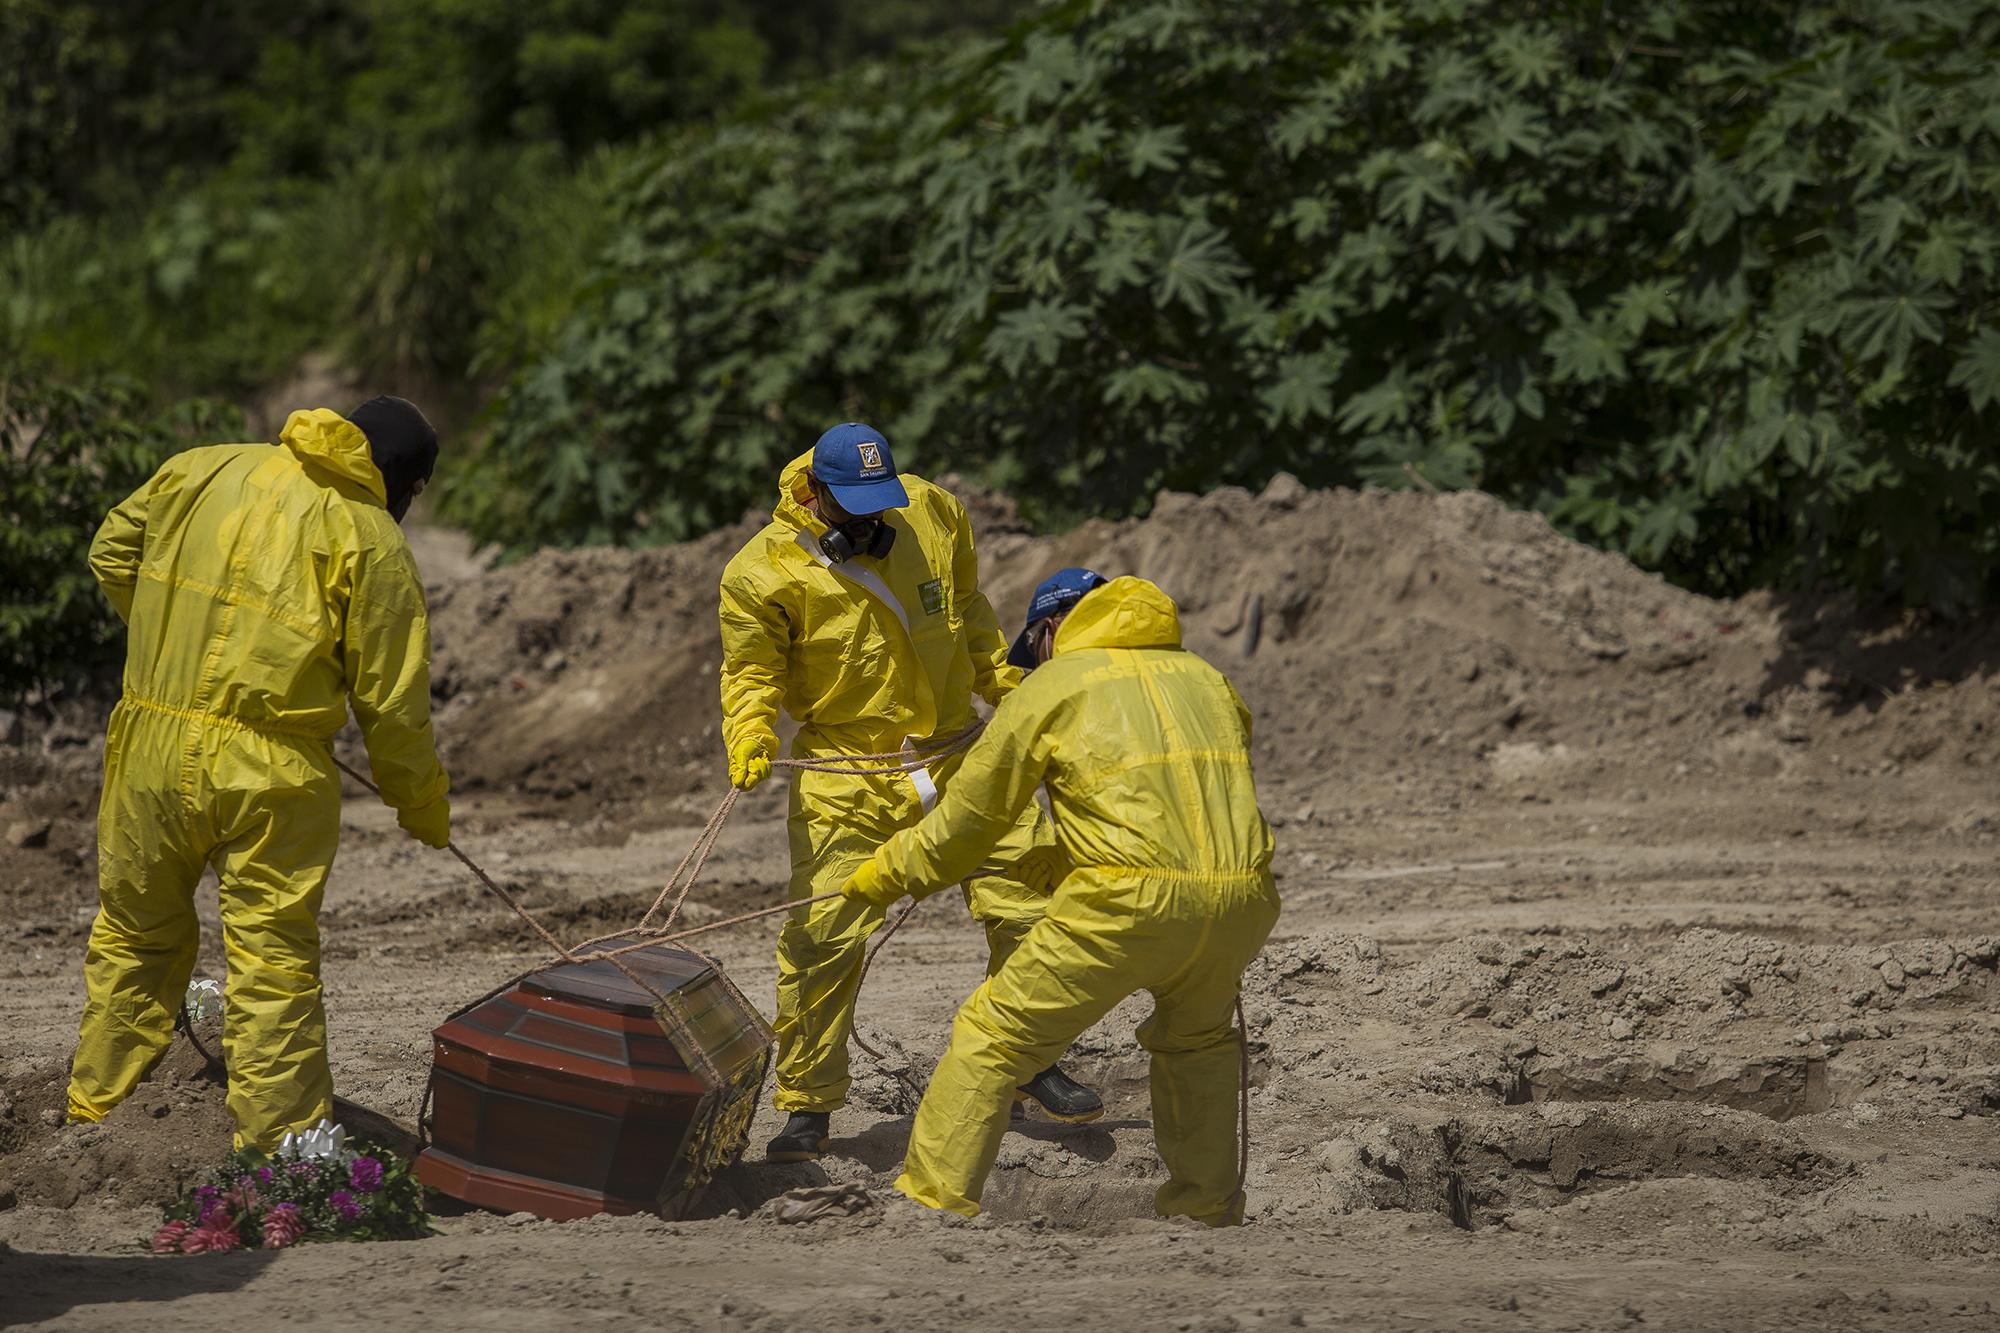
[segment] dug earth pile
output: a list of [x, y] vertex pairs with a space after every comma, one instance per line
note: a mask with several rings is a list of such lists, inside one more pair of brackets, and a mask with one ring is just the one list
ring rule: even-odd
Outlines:
[[[948, 894], [920, 909], [867, 979], [858, 1024], [872, 1046], [822, 1164], [736, 1167], [717, 1182], [701, 1220], [552, 1224], [452, 1210], [429, 1241], [173, 1262], [127, 1257], [163, 1197], [227, 1140], [219, 1087], [177, 1054], [118, 1117], [82, 1132], [52, 1124], [80, 1001], [100, 709], [32, 719], [0, 753], [0, 931], [9, 941], [0, 1017], [0, 1266], [25, 1320], [94, 1328], [213, 1325], [255, 1302], [261, 1317], [351, 1325], [722, 1328], [1081, 1325], [1102, 1328], [1973, 1328], [1993, 1325], [2000, 1224], [2000, 815], [1994, 804], [1996, 622], [1930, 624], [1829, 599], [1694, 597], [1482, 496], [1311, 492], [1283, 477], [1264, 491], [1162, 496], [1149, 518], [1033, 537], [1001, 497], [971, 493], [986, 589], [1010, 632], [1034, 583], [1066, 563], [1154, 578], [1184, 606], [1189, 645], [1228, 671], [1256, 713], [1260, 799], [1276, 830], [1284, 919], [1245, 982], [1253, 1071], [1250, 1226], [1217, 1236], [1149, 1219], [1157, 1184], [1136, 999], [1079, 1040], [1070, 1063], [1110, 1104], [1097, 1125], [1016, 1124], [973, 1225], [888, 1204], [795, 1227], [777, 1221], [777, 1196], [798, 1186], [855, 1183], [885, 1201], [907, 1131], [911, 1094], [943, 1048], [953, 1007], [979, 979], [984, 942]], [[721, 793], [714, 588], [750, 523], [662, 550], [548, 552], [501, 570], [431, 556], [439, 709], [461, 843], [570, 940], [629, 921], [651, 901]], [[538, 954], [450, 860], [408, 843], [387, 813], [353, 790], [324, 920], [333, 1064], [342, 1095], [407, 1125], [421, 1096], [432, 1026]], [[788, 865], [780, 780], [741, 802], [685, 915], [700, 922], [779, 900]], [[709, 937], [732, 977], [769, 1010], [773, 930], [763, 925]], [[210, 884], [202, 969], [221, 976]]]
[[[1764, 778], [1807, 766], [1873, 776], [1937, 756], [1962, 767], [1991, 764], [1998, 634], [1990, 624], [1939, 628], [1859, 617], [1839, 602], [1801, 604], [1762, 596], [1724, 603], [1687, 593], [1475, 491], [1445, 495], [1307, 490], [1283, 476], [1258, 495], [1229, 488], [1201, 497], [1163, 493], [1148, 519], [1090, 523], [1056, 539], [1030, 536], [1003, 497], [972, 493], [984, 587], [1011, 633], [1035, 583], [1064, 564], [1151, 577], [1180, 602], [1189, 646], [1229, 671], [1260, 719], [1257, 760], [1262, 775], [1471, 776], [1527, 789], [1587, 785], [1613, 770], [1698, 780], [1717, 771]], [[713, 690], [720, 661], [715, 592], [725, 562], [758, 525], [751, 520], [693, 543], [664, 549], [555, 551], [439, 590], [433, 606], [442, 714], [460, 788], [495, 788], [596, 805], [708, 791], [719, 749]]]

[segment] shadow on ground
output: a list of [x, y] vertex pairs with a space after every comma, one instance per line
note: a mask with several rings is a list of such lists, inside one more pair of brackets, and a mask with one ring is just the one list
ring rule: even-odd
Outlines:
[[75, 1256], [14, 1251], [0, 1243], [0, 1284], [7, 1294], [0, 1306], [0, 1327], [36, 1323], [87, 1307], [138, 1302], [172, 1302], [193, 1295], [232, 1293], [246, 1286], [279, 1256], [274, 1252], [261, 1250], [186, 1258], [144, 1256]]

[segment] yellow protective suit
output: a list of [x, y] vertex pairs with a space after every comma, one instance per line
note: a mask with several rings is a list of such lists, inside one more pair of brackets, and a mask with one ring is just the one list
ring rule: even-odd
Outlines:
[[[957, 735], [974, 722], [973, 693], [995, 703], [1019, 683], [992, 609], [980, 591], [970, 522], [958, 500], [939, 487], [903, 473], [910, 504], [883, 516], [898, 532], [890, 555], [830, 566], [816, 545], [826, 526], [807, 508], [810, 453], [785, 468], [774, 518], [729, 562], [721, 582], [722, 697], [724, 744], [733, 757], [748, 744], [776, 753], [775, 723], [780, 707], [801, 724], [791, 750], [798, 757], [882, 753]], [[777, 1107], [783, 1111], [832, 1111], [844, 1104], [850, 1080], [846, 1049], [865, 941], [884, 921], [882, 908], [838, 899], [793, 913], [781, 930], [777, 951]], [[889, 835], [912, 824], [952, 782], [963, 756], [954, 754], [910, 775], [861, 776], [819, 771], [795, 771], [790, 792], [791, 897], [795, 901], [835, 890]], [[984, 852], [953, 876], [988, 936], [990, 967], [997, 967], [1042, 913], [1063, 866], [1038, 808], [1019, 810]]]
[[1149, 582], [1126, 576], [1086, 594], [1059, 628], [1052, 657], [1002, 704], [937, 808], [918, 825], [890, 839], [850, 891], [886, 905], [906, 890], [920, 895], [979, 861], [1046, 780], [1059, 842], [1075, 868], [1061, 883], [1043, 921], [964, 1005], [917, 1114], [898, 1189], [928, 1206], [974, 1215], [1009, 1118], [1013, 1091], [1134, 990], [1150, 990], [1156, 1007], [1137, 1035], [1149, 1052], [1155, 1138], [1171, 1179], [1157, 1192], [1156, 1211], [1219, 1225], [1239, 1220], [1236, 1125], [1240, 1054], [1232, 1017], [1242, 970], [1261, 948], [1280, 912], [1271, 872], [1272, 837], [1256, 803], [1249, 756], [1250, 715], [1222, 673], [1182, 647], [1173, 601]]
[[126, 1097], [167, 1044], [194, 963], [199, 931], [192, 895], [206, 864], [218, 871], [227, 969], [224, 1043], [238, 1144], [273, 1149], [284, 1133], [331, 1113], [316, 916], [338, 841], [340, 792], [329, 743], [353, 703], [378, 784], [412, 832], [441, 843], [448, 823], [447, 779], [434, 750], [429, 713], [429, 633], [420, 579], [362, 432], [332, 410], [293, 412], [277, 444], [218, 445], [179, 453], [105, 519], [91, 548], [90, 567], [129, 628], [122, 697], [109, 722], [99, 823], [100, 901], [85, 964], [88, 995], [68, 1093], [70, 1118], [96, 1121]]

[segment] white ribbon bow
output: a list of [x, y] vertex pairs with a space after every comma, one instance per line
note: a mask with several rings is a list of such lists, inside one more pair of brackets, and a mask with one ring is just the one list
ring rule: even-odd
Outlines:
[[344, 1128], [323, 1117], [315, 1126], [301, 1133], [287, 1132], [281, 1141], [276, 1154], [279, 1159], [324, 1160], [342, 1163], [350, 1161], [357, 1155], [346, 1147], [347, 1134]]
[[223, 991], [219, 982], [211, 979], [201, 979], [190, 983], [186, 992], [184, 1003], [192, 1021], [198, 1023], [208, 1021], [220, 1016], [223, 1011]]

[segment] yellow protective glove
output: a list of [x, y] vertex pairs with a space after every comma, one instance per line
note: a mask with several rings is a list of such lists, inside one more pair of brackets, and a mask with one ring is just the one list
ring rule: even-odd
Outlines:
[[902, 886], [886, 883], [882, 866], [873, 857], [858, 867], [841, 887], [840, 892], [848, 900], [886, 907], [904, 895]]
[[448, 799], [442, 797], [421, 807], [397, 810], [399, 826], [420, 842], [439, 849], [445, 848], [450, 840], [450, 808]]
[[1059, 846], [1039, 845], [1024, 853], [1012, 868], [1017, 879], [1023, 886], [1038, 894], [1051, 894], [1066, 876], [1070, 868], [1067, 856]]
[[743, 791], [751, 790], [769, 776], [772, 770], [771, 741], [768, 737], [754, 736], [740, 741], [730, 753], [729, 775], [732, 785]]

